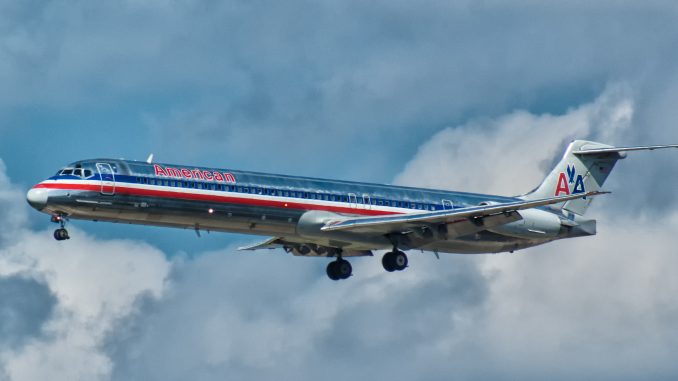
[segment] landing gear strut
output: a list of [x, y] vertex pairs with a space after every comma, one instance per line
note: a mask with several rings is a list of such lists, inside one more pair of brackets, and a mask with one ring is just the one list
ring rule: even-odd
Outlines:
[[54, 237], [57, 241], [61, 241], [70, 239], [68, 232], [65, 227], [66, 221], [65, 216], [61, 215], [55, 215], [51, 217], [51, 222], [60, 224], [60, 228], [56, 229], [54, 232]]
[[350, 263], [338, 256], [337, 260], [333, 261], [328, 264], [326, 272], [329, 278], [336, 281], [349, 278], [352, 274], [352, 267]]
[[394, 248], [394, 250], [385, 254], [382, 259], [382, 264], [385, 270], [389, 272], [400, 271], [404, 270], [408, 264], [408, 259], [405, 253]]

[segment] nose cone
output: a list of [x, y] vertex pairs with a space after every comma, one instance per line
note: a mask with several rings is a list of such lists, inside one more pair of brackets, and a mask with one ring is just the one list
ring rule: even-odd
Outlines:
[[34, 208], [38, 210], [42, 210], [46, 206], [48, 198], [47, 189], [33, 188], [28, 191], [27, 196], [27, 202]]

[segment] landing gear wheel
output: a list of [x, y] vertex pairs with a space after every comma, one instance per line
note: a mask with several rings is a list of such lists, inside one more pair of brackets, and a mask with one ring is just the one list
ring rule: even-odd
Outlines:
[[405, 269], [407, 267], [408, 263], [408, 259], [405, 253], [401, 251], [395, 251], [393, 254], [393, 262], [397, 271], [401, 271]]
[[336, 270], [337, 264], [336, 260], [328, 264], [326, 270], [327, 276], [332, 280], [336, 281], [340, 280], [337, 269]]
[[352, 274], [352, 268], [351, 263], [347, 261], [342, 259], [342, 260], [337, 261], [337, 267], [336, 265], [338, 276], [339, 274], [340, 279], [345, 279], [349, 278]]
[[392, 272], [396, 270], [394, 258], [394, 253], [392, 252], [386, 252], [382, 258], [382, 264], [385, 270], [389, 272]]
[[65, 240], [70, 239], [68, 232], [65, 228], [59, 228], [54, 231], [54, 237], [57, 241], [61, 241]]
[[389, 272], [400, 271], [404, 270], [408, 264], [408, 259], [405, 253], [401, 251], [394, 251], [385, 253], [382, 259], [382, 264], [385, 270]]
[[352, 268], [351, 263], [347, 261], [342, 259], [337, 260], [329, 263], [326, 270], [327, 274], [329, 278], [336, 281], [338, 280], [345, 279], [349, 278], [352, 274]]

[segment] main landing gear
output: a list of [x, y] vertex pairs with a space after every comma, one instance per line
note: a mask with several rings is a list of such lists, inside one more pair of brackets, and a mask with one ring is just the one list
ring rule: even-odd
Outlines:
[[352, 266], [348, 261], [338, 257], [336, 260], [329, 263], [326, 271], [329, 278], [336, 281], [349, 278], [352, 274]]
[[394, 250], [385, 254], [382, 259], [382, 264], [385, 270], [389, 272], [400, 271], [404, 270], [408, 264], [408, 259], [405, 253], [394, 248]]
[[56, 229], [54, 232], [54, 237], [57, 241], [61, 241], [70, 239], [68, 232], [65, 227], [66, 221], [66, 217], [62, 215], [55, 215], [51, 217], [51, 222], [60, 224], [60, 228]]

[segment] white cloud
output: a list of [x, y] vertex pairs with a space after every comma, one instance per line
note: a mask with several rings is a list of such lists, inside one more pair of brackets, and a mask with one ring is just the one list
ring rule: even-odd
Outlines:
[[[670, 272], [678, 263], [672, 249], [678, 222], [678, 213], [669, 211], [664, 215], [617, 219], [614, 210], [598, 207], [588, 213], [599, 220], [599, 234], [595, 237], [557, 242], [511, 255], [477, 257], [490, 288], [486, 314], [482, 320], [466, 326], [469, 339], [484, 343], [483, 357], [489, 360], [495, 375], [508, 374], [521, 378], [542, 379], [549, 374], [564, 378], [627, 379], [668, 377], [678, 370], [671, 356], [678, 348], [678, 332], [672, 323], [678, 315], [678, 283]], [[570, 138], [590, 138], [616, 144], [627, 135], [633, 121], [634, 103], [626, 86], [612, 86], [593, 102], [571, 110], [563, 115], [535, 115], [523, 112], [446, 129], [427, 142], [398, 178], [398, 182], [503, 194], [518, 194], [539, 183], [550, 166], [551, 158], [560, 154]], [[651, 193], [654, 187], [671, 186], [672, 180], [667, 178], [664, 184], [643, 181], [650, 173], [634, 173], [635, 184], [645, 184], [644, 192]], [[450, 334], [443, 343], [451, 355], [459, 350], [459, 337]], [[607, 207], [642, 203], [637, 197], [604, 204]], [[656, 157], [652, 164], [661, 163], [661, 157]]]
[[[678, 372], [671, 356], [678, 348], [678, 332], [673, 323], [678, 316], [678, 285], [671, 272], [678, 264], [670, 249], [678, 222], [676, 212], [620, 221], [598, 203], [589, 213], [599, 218], [599, 236], [559, 242], [509, 255], [469, 256], [443, 256], [439, 262], [430, 254], [411, 253], [411, 269], [397, 274], [385, 274], [378, 258], [354, 259], [355, 276], [346, 282], [332, 283], [324, 277], [325, 261], [291, 257], [282, 253], [236, 253], [231, 249], [198, 255], [189, 260], [169, 262], [162, 253], [145, 243], [116, 240], [106, 242], [74, 229], [71, 241], [56, 243], [46, 231], [34, 232], [21, 225], [0, 249], [0, 279], [21, 275], [47, 287], [56, 305], [35, 334], [22, 336], [13, 347], [0, 347], [0, 374], [11, 380], [55, 379], [120, 380], [242, 379], [283, 378], [306, 379], [386, 378], [393, 379], [482, 379], [504, 377], [527, 379], [562, 378], [629, 379], [670, 377]], [[423, 145], [396, 181], [400, 183], [512, 194], [522, 192], [539, 182], [555, 157], [573, 136], [620, 141], [632, 126], [635, 103], [627, 86], [610, 86], [599, 98], [560, 115], [537, 115], [522, 111], [468, 123], [441, 131]], [[23, 204], [23, 196], [0, 171], [0, 191], [7, 206]], [[619, 204], [636, 202], [625, 198]]]
[[[0, 280], [10, 280], [19, 277], [35, 284], [34, 288], [45, 287], [54, 299], [54, 305], [47, 317], [43, 311], [36, 311], [47, 320], [28, 325], [35, 332], [24, 332], [29, 339], [21, 341], [21, 345], [8, 348], [0, 347], [0, 372], [10, 380], [103, 380], [109, 378], [113, 365], [101, 346], [119, 320], [136, 313], [138, 303], [145, 298], [155, 299], [161, 297], [170, 265], [161, 252], [145, 243], [120, 240], [103, 241], [72, 228], [74, 239], [59, 243], [53, 240], [49, 231], [32, 231], [26, 228], [25, 217], [27, 209], [23, 194], [7, 180], [4, 169], [0, 165], [0, 202], [6, 218], [14, 220], [10, 230], [3, 233], [0, 247]], [[9, 304], [6, 313], [20, 320], [30, 321], [35, 318], [36, 308], [26, 309], [24, 304]], [[32, 296], [24, 292], [26, 297]]]
[[[111, 338], [111, 355], [115, 360], [114, 379], [218, 379], [227, 375], [234, 378], [344, 379], [348, 378], [431, 379], [451, 378], [478, 379], [505, 377], [528, 379], [560, 378], [633, 379], [642, 376], [639, 368], [658, 378], [678, 372], [670, 356], [678, 347], [678, 333], [672, 322], [678, 308], [678, 283], [671, 279], [671, 271], [678, 263], [667, 249], [678, 226], [678, 213], [650, 222], [645, 220], [616, 221], [598, 207], [601, 234], [591, 238], [560, 242], [510, 255], [470, 256], [444, 256], [439, 262], [429, 254], [411, 253], [411, 270], [397, 274], [385, 274], [377, 257], [354, 261], [355, 276], [345, 283], [328, 282], [322, 273], [324, 264], [278, 254], [249, 256], [226, 251], [204, 255], [186, 264], [173, 279], [173, 293], [156, 303], [151, 303], [128, 327], [134, 334]], [[448, 129], [432, 137], [398, 178], [400, 183], [455, 187], [463, 179], [485, 190], [505, 190], [504, 185], [517, 186], [539, 182], [556, 151], [558, 155], [572, 136], [617, 140], [630, 127], [634, 103], [626, 86], [611, 86], [598, 99], [561, 115], [534, 115], [524, 111]], [[476, 178], [486, 160], [498, 159], [496, 165], [485, 169], [490, 176]], [[484, 142], [472, 145], [475, 158], [456, 151], [469, 152], [461, 142]], [[457, 176], [441, 174], [442, 167]], [[179, 342], [190, 351], [171, 345]], [[639, 258], [639, 252], [653, 251]]]
[[443, 189], [450, 189], [488, 194], [516, 195], [525, 193], [537, 186], [552, 167], [554, 161], [560, 158], [570, 140], [591, 136], [612, 143], [616, 134], [629, 128], [633, 115], [633, 106], [628, 87], [623, 85], [612, 85], [592, 103], [582, 105], [562, 115], [535, 115], [525, 111], [516, 111], [498, 118], [476, 120], [460, 126], [449, 127], [439, 132], [419, 148], [417, 155], [407, 164], [404, 171], [395, 178], [396, 183]]

